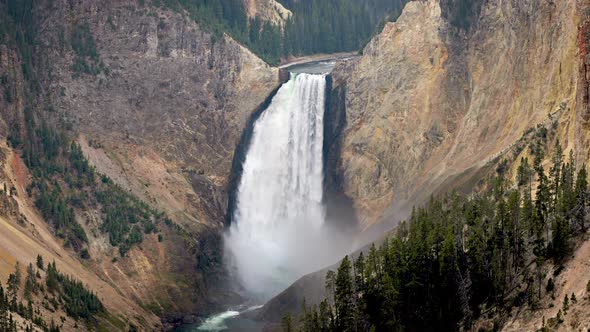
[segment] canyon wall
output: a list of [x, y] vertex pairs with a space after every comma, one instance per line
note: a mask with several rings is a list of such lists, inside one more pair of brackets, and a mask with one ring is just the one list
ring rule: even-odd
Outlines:
[[457, 26], [449, 1], [410, 1], [396, 22], [387, 24], [382, 32], [370, 41], [360, 58], [338, 66], [334, 71], [333, 96], [340, 96], [341, 102], [333, 107], [346, 110], [346, 126], [343, 132], [340, 158], [343, 190], [353, 200], [365, 229], [378, 222], [396, 221], [407, 214], [411, 206], [425, 201], [431, 194], [454, 188], [471, 190], [487, 163], [499, 157], [529, 129], [547, 121], [552, 115], [559, 114], [559, 132], [568, 148], [576, 147], [580, 161], [588, 160], [588, 150], [579, 140], [587, 136], [587, 130], [573, 130], [580, 122], [575, 114], [583, 108], [579, 103], [580, 57], [578, 32], [582, 15], [586, 15], [581, 1], [495, 1], [483, 1], [480, 11], [473, 13], [469, 26]]
[[[328, 114], [332, 122], [326, 136], [330, 141], [326, 154], [328, 188], [337, 188], [340, 196], [352, 202], [363, 230], [358, 240], [360, 245], [384, 236], [417, 205], [425, 203], [430, 196], [451, 190], [470, 192], [485, 178], [493, 174], [502, 159], [517, 160], [531, 153], [521, 145], [539, 124], [554, 132], [563, 146], [565, 155], [575, 149], [578, 168], [590, 159], [588, 121], [588, 65], [590, 5], [587, 1], [489, 0], [478, 2], [470, 17], [457, 17], [456, 4], [461, 1], [428, 0], [409, 2], [396, 22], [389, 23], [365, 47], [360, 57], [337, 65], [333, 72]], [[326, 269], [302, 278], [262, 308], [258, 317], [276, 327], [285, 312], [298, 313], [305, 293], [308, 303], [317, 303], [323, 296], [316, 292], [323, 287]], [[541, 310], [533, 314], [522, 314], [505, 327], [509, 330], [531, 330], [541, 327], [542, 316], [549, 313]], [[574, 285], [569, 281], [561, 293], [571, 289], [583, 293], [584, 281]], [[506, 174], [514, 180], [517, 162], [512, 162]], [[575, 261], [566, 268], [568, 277], [577, 269]], [[587, 258], [587, 251], [576, 253], [577, 261]]]
[[[88, 235], [90, 260], [82, 260], [59, 244], [25, 192], [32, 179], [22, 161], [5, 170], [7, 178], [18, 177], [13, 184], [20, 189], [18, 211], [2, 220], [1, 229], [10, 229], [19, 234], [13, 242], [0, 242], [0, 280], [5, 281], [16, 259], [26, 264], [33, 261], [38, 250], [49, 261], [56, 259], [60, 268], [78, 277], [98, 294], [110, 311], [125, 317], [146, 329], [161, 328], [158, 315], [166, 322], [177, 322], [192, 314], [202, 315], [240, 298], [227, 287], [228, 277], [221, 263], [221, 238], [227, 205], [227, 192], [234, 150], [251, 114], [279, 84], [278, 69], [271, 67], [228, 36], [210, 33], [183, 13], [142, 1], [58, 1], [36, 1], [33, 8], [36, 28], [35, 45], [32, 56], [37, 79], [38, 91], [27, 91], [18, 53], [14, 44], [0, 45], [0, 74], [10, 79], [2, 85], [8, 92], [1, 95], [2, 117], [0, 132], [4, 140], [15, 126], [26, 128], [25, 108], [30, 107], [44, 113], [50, 122], [73, 133], [90, 163], [99, 172], [170, 218], [175, 226], [161, 226], [161, 238], [154, 235], [146, 236], [141, 245], [135, 246], [122, 258], [109, 243], [108, 235], [100, 231], [101, 214], [92, 208], [76, 210], [76, 218]], [[43, 229], [42, 237], [36, 236], [34, 230], [18, 227], [18, 217], [23, 213], [36, 229]], [[18, 152], [3, 144], [4, 153], [12, 160], [19, 161]], [[39, 250], [49, 245], [55, 246], [50, 249]]]
[[247, 14], [249, 18], [253, 18], [258, 16], [261, 20], [270, 22], [276, 25], [280, 25], [282, 26], [285, 22], [292, 14], [289, 10], [284, 7], [281, 3], [275, 0], [243, 0], [244, 5], [246, 9]]
[[[278, 70], [270, 67], [250, 52], [226, 36], [216, 36], [204, 31], [186, 16], [156, 7], [134, 7], [135, 3], [115, 1], [98, 5], [88, 0], [68, 9], [68, 4], [53, 2], [53, 8], [39, 8], [40, 12], [48, 13], [41, 24], [49, 27], [41, 35], [47, 71], [52, 73], [46, 82], [57, 112], [84, 135], [91, 161], [103, 172], [132, 189], [137, 195], [174, 216], [195, 217], [201, 223], [219, 222], [226, 207], [218, 192], [224, 188], [229, 177], [233, 152], [249, 115], [278, 84]], [[76, 56], [73, 52], [60, 52], [59, 37], [62, 33], [69, 37], [72, 29], [87, 23], [95, 38], [100, 62], [107, 70], [95, 75], [73, 73], [71, 68]], [[144, 182], [125, 179], [127, 177], [134, 179], [145, 178]], [[52, 25], [52, 22], [68, 22], [63, 25]], [[95, 146], [106, 153], [93, 151]]]

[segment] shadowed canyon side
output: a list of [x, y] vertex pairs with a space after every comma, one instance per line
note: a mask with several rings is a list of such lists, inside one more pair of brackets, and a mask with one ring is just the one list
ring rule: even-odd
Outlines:
[[[51, 80], [47, 79], [55, 108], [63, 109], [74, 127], [79, 128], [88, 143], [90, 160], [97, 163], [99, 170], [120, 181], [150, 203], [158, 205], [171, 214], [184, 218], [190, 215], [205, 224], [223, 217], [225, 201], [215, 198], [218, 191], [224, 191], [230, 173], [232, 153], [250, 114], [279, 83], [278, 70], [267, 65], [248, 50], [227, 36], [218, 39], [181, 14], [159, 7], [133, 7], [134, 1], [104, 3], [99, 11], [92, 2], [82, 2], [68, 10], [55, 10], [44, 8], [49, 15], [43, 16], [44, 22], [64, 21], [67, 15], [80, 16], [95, 37], [100, 59], [109, 70], [94, 76], [72, 74], [69, 67], [70, 58], [60, 56], [58, 45], [48, 43], [58, 37], [59, 29], [46, 31], [43, 36], [45, 51], [50, 56], [45, 63], [52, 72]], [[203, 200], [191, 193], [196, 190], [208, 194]], [[93, 146], [106, 151], [106, 155], [94, 152]], [[153, 162], [162, 166], [155, 169], [148, 165]], [[160, 177], [160, 181], [147, 180], [155, 176]], [[161, 185], [162, 181], [171, 182], [169, 186]], [[145, 186], [146, 182], [155, 182], [153, 186]], [[74, 30], [78, 28], [74, 25], [65, 27]], [[125, 180], [126, 175], [136, 180]]]
[[[57, 55], [47, 61], [53, 76], [50, 85], [55, 107], [64, 110], [67, 117], [81, 134], [81, 145], [91, 164], [125, 188], [164, 212], [187, 232], [181, 239], [166, 235], [159, 251], [153, 252], [136, 250], [130, 253], [130, 262], [144, 262], [130, 265], [124, 260], [114, 264], [107, 260], [101, 262], [100, 269], [125, 291], [147, 305], [154, 307], [172, 322], [184, 319], [187, 314], [202, 314], [222, 303], [237, 301], [237, 297], [227, 292], [225, 274], [222, 265], [221, 241], [232, 155], [236, 144], [250, 114], [279, 83], [278, 70], [270, 67], [245, 48], [226, 35], [220, 38], [204, 31], [184, 15], [162, 8], [149, 7], [129, 9], [136, 4], [120, 3], [103, 4], [98, 12], [92, 2], [81, 2], [68, 11], [50, 10], [46, 21], [61, 21], [66, 15], [90, 12], [82, 17], [96, 38], [97, 50], [108, 50], [101, 59], [109, 70], [108, 75], [100, 74], [96, 77], [70, 75], [68, 60], [51, 51], [54, 45], [48, 44], [47, 53]], [[100, 238], [89, 249], [93, 256], [102, 256], [104, 251]], [[58, 31], [47, 31], [46, 41], [55, 38]], [[167, 283], [168, 278], [187, 281], [180, 283]], [[139, 281], [146, 287], [132, 286]], [[147, 289], [159, 289], [152, 295]]]
[[[279, 84], [279, 73], [229, 36], [216, 37], [183, 13], [145, 1], [100, 2], [35, 1], [29, 13], [36, 45], [24, 59], [19, 45], [10, 39], [0, 38], [1, 116], [0, 131], [3, 139], [9, 138], [9, 146], [3, 146], [5, 173], [12, 181], [4, 181], [9, 189], [14, 184], [18, 205], [2, 222], [2, 234], [17, 234], [9, 241], [0, 241], [0, 280], [4, 283], [17, 260], [26, 265], [41, 253], [47, 262], [56, 261], [58, 270], [77, 277], [99, 296], [109, 312], [127, 317], [130, 324], [146, 330], [155, 330], [216, 310], [227, 303], [240, 301], [238, 296], [227, 289], [227, 276], [221, 262], [221, 236], [227, 201], [227, 191], [234, 149], [250, 115]], [[100, 204], [83, 204], [91, 191], [83, 188], [80, 201], [74, 193], [65, 192], [71, 178], [53, 179], [64, 191], [61, 195], [72, 208], [73, 218], [88, 236], [82, 258], [54, 232], [53, 220], [48, 219], [30, 190], [39, 184], [39, 169], [29, 169], [30, 156], [25, 153], [32, 116], [38, 125], [42, 119], [50, 126], [71, 131], [93, 170], [108, 177], [121, 191], [130, 193], [170, 220], [157, 225], [156, 233], [143, 233], [139, 245], [130, 245], [123, 258], [103, 224], [108, 217]], [[112, 330], [129, 328], [124, 324], [120, 326], [107, 325]], [[108, 184], [107, 178], [98, 178], [99, 184]], [[3, 1], [0, 6], [4, 16], [7, 4]], [[61, 150], [69, 152], [70, 141]], [[51, 317], [63, 314], [57, 310]]]

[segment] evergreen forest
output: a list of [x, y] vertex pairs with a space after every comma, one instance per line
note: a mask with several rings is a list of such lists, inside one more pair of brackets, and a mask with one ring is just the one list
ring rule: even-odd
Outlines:
[[[35, 331], [39, 329], [49, 332], [59, 332], [63, 324], [63, 320], [48, 319], [43, 311], [55, 312], [62, 309], [70, 317], [81, 324], [85, 324], [89, 327], [96, 326], [98, 315], [108, 315], [102, 303], [94, 293], [90, 291], [79, 281], [73, 277], [61, 273], [57, 268], [55, 262], [44, 265], [43, 257], [38, 254], [36, 264], [30, 263], [26, 268], [26, 275], [23, 276], [21, 264], [17, 261], [14, 272], [10, 274], [5, 288], [0, 283], [0, 332]], [[14, 313], [25, 319], [24, 326], [17, 323]]]
[[[97, 229], [101, 232], [107, 234], [111, 245], [118, 248], [119, 256], [125, 256], [132, 246], [142, 242], [145, 235], [159, 232], [157, 225], [164, 221], [171, 224], [169, 219], [114, 183], [108, 176], [97, 173], [89, 163], [80, 146], [71, 139], [70, 132], [72, 125], [67, 120], [53, 121], [46, 120], [58, 111], [50, 103], [46, 103], [43, 109], [36, 108], [35, 96], [40, 93], [41, 89], [31, 56], [31, 49], [35, 44], [36, 29], [32, 21], [32, 8], [33, 4], [31, 0], [0, 0], [0, 38], [0, 42], [15, 44], [23, 59], [21, 66], [27, 86], [24, 109], [24, 127], [17, 120], [9, 126], [7, 140], [10, 146], [20, 152], [25, 164], [31, 172], [32, 180], [27, 189], [27, 193], [33, 198], [35, 205], [46, 220], [50, 222], [55, 234], [63, 240], [65, 246], [73, 249], [84, 259], [90, 258], [87, 248], [88, 235], [76, 215], [76, 210], [91, 209], [98, 211], [104, 221]], [[77, 26], [72, 32], [70, 38], [71, 46], [76, 56], [73, 67], [74, 72], [94, 73], [98, 70], [105, 70], [97, 59], [96, 44], [87, 24], [83, 23]]]
[[[469, 196], [453, 193], [433, 198], [424, 207], [414, 208], [408, 221], [401, 223], [394, 235], [356, 255], [344, 257], [336, 271], [328, 271], [326, 278], [326, 298], [319, 305], [303, 306], [303, 315], [297, 319], [287, 314], [283, 319], [283, 331], [322, 331], [428, 331], [435, 325], [438, 331], [454, 331], [471, 328], [474, 321], [484, 315], [494, 318], [501, 312], [509, 312], [511, 307], [525, 307], [531, 310], [539, 309], [542, 297], [546, 294], [554, 296], [555, 284], [554, 279], [563, 269], [563, 265], [571, 256], [577, 241], [585, 234], [588, 227], [587, 212], [590, 206], [586, 165], [575, 165], [573, 151], [565, 158], [559, 142], [555, 143], [548, 173], [541, 164], [546, 150], [539, 139], [531, 145], [532, 161], [522, 156], [518, 167], [515, 182], [506, 177], [507, 161], [500, 163], [486, 190]], [[564, 304], [556, 317], [547, 317], [545, 328], [555, 328], [577, 297], [572, 293], [571, 298], [555, 299], [558, 305]], [[535, 136], [546, 138], [547, 131], [540, 127]], [[494, 326], [501, 327], [502, 322], [494, 320]]]
[[394, 21], [400, 14], [407, 0], [308, 0], [302, 1], [278, 0], [294, 14], [286, 19], [284, 28], [256, 17], [248, 20], [242, 0], [154, 0], [155, 6], [165, 6], [177, 11], [186, 10], [194, 20], [213, 32], [214, 40], [219, 39], [224, 32], [249, 47], [252, 51], [271, 64], [277, 64], [283, 57], [327, 53], [358, 51], [365, 45], [373, 34], [388, 20]]

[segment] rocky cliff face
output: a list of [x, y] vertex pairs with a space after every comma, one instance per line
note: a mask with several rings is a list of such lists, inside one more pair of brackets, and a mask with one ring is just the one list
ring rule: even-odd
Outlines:
[[[203, 314], [225, 301], [232, 301], [232, 294], [223, 288], [225, 274], [210, 261], [220, 261], [220, 240], [227, 204], [227, 190], [234, 150], [250, 115], [279, 84], [278, 69], [272, 68], [229, 37], [212, 35], [182, 13], [153, 6], [147, 1], [63, 1], [35, 1], [34, 14], [38, 27], [34, 58], [41, 92], [35, 107], [45, 110], [49, 119], [74, 133], [90, 163], [117, 183], [171, 218], [181, 229], [162, 227], [163, 240], [149, 235], [141, 245], [133, 248], [125, 258], [113, 259], [117, 254], [97, 227], [102, 222], [96, 210], [77, 211], [77, 219], [89, 235], [90, 271], [79, 275], [83, 282], [90, 284], [109, 308], [124, 315], [146, 317], [145, 328], [156, 326], [158, 321], [154, 313], [173, 321], [188, 313]], [[24, 127], [25, 85], [18, 56], [11, 46], [0, 45], [0, 76], [10, 78], [1, 84], [6, 92], [0, 99], [3, 122], [0, 126], [0, 134], [6, 139], [15, 123]], [[63, 248], [45, 255], [67, 261], [69, 273], [77, 275], [76, 269], [87, 270]], [[24, 204], [20, 208], [47, 229], [24, 191], [29, 181], [25, 174], [21, 184]], [[22, 257], [1, 242], [0, 255], [28, 262], [30, 257]], [[32, 255], [38, 246], [57, 243], [47, 231], [47, 238], [35, 240], [35, 247], [28, 248]], [[24, 237], [20, 244], [25, 249], [30, 241]], [[0, 276], [5, 280], [7, 268], [0, 269]], [[7, 174], [15, 173], [15, 169], [8, 169]]]
[[[67, 3], [49, 2], [38, 10], [47, 13], [42, 24], [49, 27], [42, 35], [46, 64], [51, 75], [47, 80], [54, 106], [68, 122], [86, 136], [89, 148], [100, 147], [108, 156], [89, 152], [100, 171], [124, 182], [138, 194], [173, 214], [181, 212], [186, 209], [204, 223], [219, 219], [225, 204], [215, 192], [225, 186], [230, 170], [233, 151], [248, 116], [278, 84], [278, 72], [228, 37], [216, 37], [203, 31], [185, 16], [153, 7], [138, 7], [132, 2], [115, 2], [98, 6], [93, 2], [82, 2], [70, 8]], [[61, 51], [59, 41], [60, 34], [67, 36], [87, 23], [95, 39], [99, 62], [106, 69], [96, 75], [81, 74], [71, 70], [76, 60], [75, 52]], [[144, 184], [124, 180], [126, 173], [133, 178], [145, 178]], [[53, 22], [66, 22], [61, 27]], [[198, 195], [189, 192], [204, 191]], [[154, 167], [153, 162], [162, 166]]]
[[[460, 1], [448, 0], [409, 1], [397, 22], [387, 24], [381, 33], [370, 41], [359, 58], [338, 65], [333, 72], [328, 113], [330, 124], [326, 132], [330, 142], [327, 148], [327, 186], [352, 201], [365, 231], [360, 241], [381, 237], [414, 206], [423, 203], [430, 195], [454, 189], [471, 192], [481, 178], [493, 173], [500, 159], [518, 160], [529, 153], [516, 145], [530, 128], [542, 125], [555, 131], [567, 155], [574, 148], [578, 166], [590, 159], [588, 121], [589, 90], [588, 67], [590, 4], [586, 1], [482, 0], [467, 20], [455, 17], [459, 11], [452, 7]], [[285, 312], [297, 313], [305, 293], [322, 287], [325, 271], [319, 271], [302, 278], [260, 310], [260, 319], [277, 324]], [[568, 292], [583, 294], [586, 281], [581, 279], [580, 261], [586, 259], [588, 245], [584, 242], [559, 279], [561, 298]], [[533, 330], [540, 327], [543, 317], [556, 316], [557, 306], [530, 314], [516, 311], [505, 328], [509, 330]], [[571, 321], [580, 321], [581, 314], [577, 312]], [[319, 299], [307, 296], [308, 304]], [[514, 170], [508, 170], [508, 176], [514, 177]]]
[[354, 201], [364, 226], [368, 227], [380, 220], [394, 220], [412, 205], [422, 202], [433, 193], [464, 185], [470, 188], [487, 162], [499, 156], [528, 130], [560, 110], [565, 110], [557, 121], [563, 141], [569, 147], [576, 147], [580, 161], [589, 159], [587, 149], [579, 139], [586, 136], [587, 131], [573, 129], [580, 124], [576, 116], [584, 107], [577, 96], [584, 93], [580, 64], [586, 61], [580, 52], [579, 33], [583, 11], [582, 1], [484, 1], [480, 12], [474, 14], [469, 29], [454, 26], [448, 1], [410, 1], [397, 22], [387, 24], [382, 32], [369, 43], [360, 58], [337, 67], [333, 73], [334, 81], [333, 96], [344, 96], [337, 107], [345, 111], [347, 124], [342, 136], [341, 169], [344, 192]]
[[243, 0], [246, 10], [248, 17], [253, 18], [257, 16], [263, 20], [268, 21], [276, 25], [283, 25], [288, 18], [293, 14], [276, 0]]
[[[4, 288], [9, 274], [14, 272], [15, 263], [19, 261], [22, 267], [35, 262], [38, 255], [42, 255], [47, 262], [55, 262], [57, 267], [62, 273], [72, 276], [81, 281], [98, 296], [110, 314], [99, 319], [101, 326], [111, 331], [128, 330], [132, 325], [142, 330], [161, 330], [163, 326], [159, 318], [147, 307], [142, 307], [139, 301], [128, 293], [123, 293], [120, 285], [113, 283], [111, 278], [106, 278], [94, 269], [94, 264], [85, 265], [69, 251], [63, 247], [62, 243], [54, 234], [35, 208], [27, 193], [26, 189], [29, 183], [30, 175], [19, 155], [6, 146], [5, 142], [0, 143], [0, 186], [10, 189], [0, 191], [0, 277]], [[35, 308], [39, 308], [42, 319], [46, 321], [60, 321], [61, 331], [73, 331], [85, 328], [81, 321], [77, 322], [66, 314], [63, 309], [40, 305], [41, 300], [33, 298]], [[15, 319], [20, 320], [19, 316], [14, 313]], [[59, 317], [68, 317], [62, 322]], [[24, 330], [24, 325], [20, 325], [19, 330]]]

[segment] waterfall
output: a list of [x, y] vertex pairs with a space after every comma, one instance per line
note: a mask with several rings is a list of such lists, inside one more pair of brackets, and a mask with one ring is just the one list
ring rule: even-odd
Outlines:
[[244, 287], [250, 294], [269, 298], [304, 274], [319, 268], [327, 262], [323, 257], [321, 229], [324, 222], [325, 212], [322, 202], [323, 188], [323, 122], [326, 75], [292, 74], [290, 80], [280, 88], [269, 106], [255, 123], [251, 142], [245, 158], [241, 180], [238, 186], [237, 201], [231, 225], [225, 237], [227, 253]]

